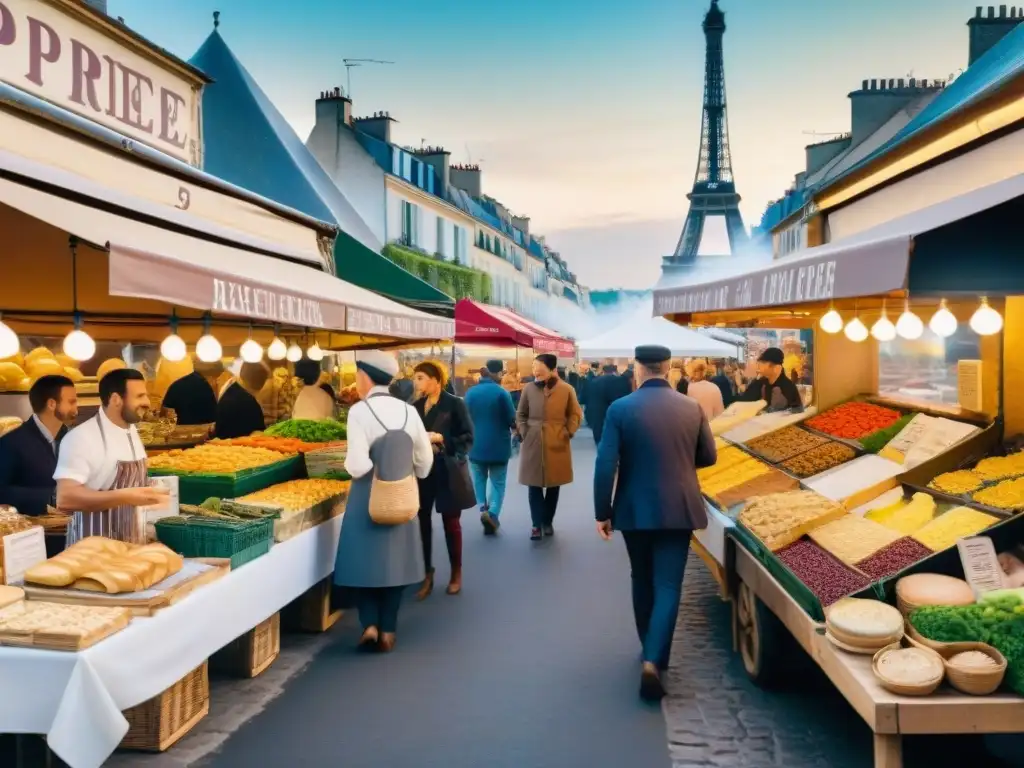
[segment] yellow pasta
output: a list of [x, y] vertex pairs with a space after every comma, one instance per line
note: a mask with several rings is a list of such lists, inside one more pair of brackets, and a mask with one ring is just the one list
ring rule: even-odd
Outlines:
[[977, 534], [998, 521], [997, 517], [966, 507], [957, 507], [940, 516], [913, 534], [913, 538], [933, 551], [938, 552], [955, 545], [959, 539]]

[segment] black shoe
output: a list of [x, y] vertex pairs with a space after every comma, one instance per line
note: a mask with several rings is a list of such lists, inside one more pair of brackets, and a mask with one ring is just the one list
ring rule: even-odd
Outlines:
[[540, 541], [543, 537], [543, 533], [541, 529], [534, 527], [531, 531], [530, 539], [534, 541]]
[[552, 525], [545, 525], [543, 528], [543, 535], [549, 537], [554, 535], [554, 531]]
[[484, 530], [484, 534], [488, 536], [492, 536], [496, 534], [500, 526], [498, 521], [486, 510], [481, 513], [480, 519]]
[[640, 692], [640, 696], [644, 701], [656, 703], [665, 697], [666, 693], [657, 670], [652, 667], [645, 665], [641, 675]]

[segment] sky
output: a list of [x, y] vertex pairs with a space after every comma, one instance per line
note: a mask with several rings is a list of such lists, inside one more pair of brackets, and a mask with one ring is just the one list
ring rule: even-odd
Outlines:
[[[586, 286], [648, 288], [658, 279], [661, 257], [674, 251], [686, 213], [698, 157], [705, 48], [701, 22], [710, 0], [520, 0], [513, 4], [475, 0], [289, 0], [108, 0], [109, 13], [171, 52], [188, 59], [212, 30], [212, 11], [220, 10], [223, 38], [304, 141], [313, 127], [315, 96], [330, 87], [347, 85], [344, 57], [390, 61], [350, 69], [355, 114], [386, 110], [398, 121], [392, 137], [402, 145], [444, 145], [453, 161], [481, 164], [484, 191], [518, 214], [531, 216], [531, 233], [545, 234]], [[967, 24], [977, 2], [959, 0], [719, 0], [728, 24], [724, 42], [729, 126], [735, 178], [747, 227], [757, 224], [768, 202], [781, 196], [804, 165], [804, 146], [850, 128], [848, 94], [866, 78], [947, 78], [967, 65]]]

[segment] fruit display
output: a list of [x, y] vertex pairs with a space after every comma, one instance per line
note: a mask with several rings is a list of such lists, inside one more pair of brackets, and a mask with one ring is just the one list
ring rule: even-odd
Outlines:
[[796, 426], [789, 426], [750, 440], [746, 444], [748, 448], [772, 463], [777, 463], [785, 461], [816, 447], [828, 442], [827, 438], [813, 434]]
[[219, 445], [229, 445], [258, 448], [264, 448], [286, 454], [305, 453], [322, 449], [328, 447], [331, 443], [308, 443], [296, 438], [276, 437], [265, 434], [257, 434], [249, 437], [245, 437], [228, 440], [213, 440], [210, 444]]
[[929, 549], [909, 536], [905, 536], [882, 548], [873, 554], [855, 564], [856, 569], [870, 577], [874, 581], [882, 580], [899, 572], [933, 554]]
[[832, 436], [845, 439], [856, 440], [893, 426], [901, 419], [902, 414], [895, 410], [866, 402], [848, 402], [808, 419], [805, 423], [810, 428]]
[[266, 436], [297, 439], [309, 443], [326, 443], [346, 439], [346, 429], [344, 424], [334, 419], [311, 420], [303, 419], [290, 419], [270, 426], [265, 432]]
[[248, 495], [238, 500], [243, 503], [279, 506], [287, 512], [293, 512], [308, 509], [341, 495], [346, 495], [350, 487], [350, 481], [323, 479], [298, 479], [275, 485]]
[[781, 468], [799, 478], [806, 478], [814, 476], [852, 460], [856, 457], [856, 452], [850, 447], [844, 444], [835, 442], [826, 442], [825, 444], [818, 446], [785, 461], [780, 464]]
[[1000, 521], [995, 516], [966, 507], [961, 506], [944, 513], [914, 533], [913, 538], [934, 552], [939, 552], [955, 545], [959, 539], [974, 535]]
[[150, 458], [148, 468], [174, 474], [183, 474], [196, 473], [214, 475], [230, 475], [276, 463], [288, 457], [280, 452], [267, 449], [208, 443], [197, 447], [181, 450], [173, 450]]
[[868, 578], [843, 564], [833, 556], [812, 542], [802, 538], [775, 552], [778, 559], [784, 563], [819, 600], [824, 608], [843, 598], [860, 591], [868, 586], [870, 582]]
[[983, 477], [970, 470], [958, 470], [942, 474], [936, 477], [929, 483], [928, 487], [941, 492], [953, 495], [962, 495], [970, 493], [982, 487], [985, 481]]
[[25, 583], [58, 588], [68, 587], [87, 591], [114, 594], [146, 590], [168, 577], [180, 571], [184, 564], [181, 557], [160, 543], [135, 547], [120, 541], [93, 535], [76, 543], [63, 552], [28, 569], [25, 574]]
[[864, 516], [868, 519], [881, 524], [904, 535], [908, 535], [923, 527], [934, 518], [937, 506], [934, 498], [926, 493], [919, 492], [914, 494], [910, 500], [902, 499], [891, 505], [870, 511]]
[[848, 514], [810, 531], [808, 535], [814, 542], [846, 564], [852, 566], [864, 560], [900, 538], [899, 534], [892, 530], [872, 521], [856, 515]]
[[739, 522], [771, 550], [776, 551], [796, 541], [809, 532], [847, 514], [842, 506], [811, 491], [791, 491], [749, 499], [738, 517]]

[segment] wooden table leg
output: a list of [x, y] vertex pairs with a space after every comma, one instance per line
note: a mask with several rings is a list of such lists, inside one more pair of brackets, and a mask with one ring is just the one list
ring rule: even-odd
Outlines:
[[902, 737], [898, 734], [877, 734], [873, 735], [874, 751], [874, 768], [902, 768], [903, 764], [902, 753]]

